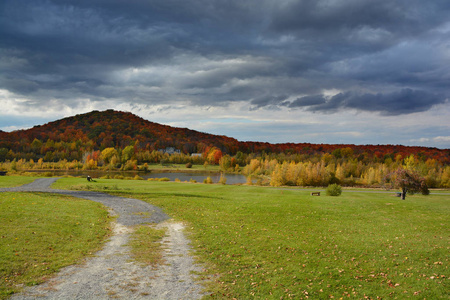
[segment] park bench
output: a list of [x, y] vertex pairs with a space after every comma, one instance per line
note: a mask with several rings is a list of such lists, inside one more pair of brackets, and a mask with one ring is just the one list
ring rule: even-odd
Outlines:
[[0, 176], [5, 176], [7, 172], [5, 171], [0, 171]]
[[320, 196], [320, 192], [311, 192], [311, 196]]

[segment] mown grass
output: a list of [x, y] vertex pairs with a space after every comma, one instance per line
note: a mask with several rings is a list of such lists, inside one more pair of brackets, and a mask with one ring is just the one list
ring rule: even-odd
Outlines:
[[14, 187], [30, 183], [37, 179], [35, 178], [37, 177], [21, 176], [0, 176], [0, 188], [3, 188]]
[[98, 203], [60, 195], [39, 193], [14, 193], [6, 192], [0, 194], [0, 299], [5, 299], [10, 295], [19, 291], [23, 286], [39, 284], [63, 267], [77, 262], [82, 258], [100, 249], [110, 231], [110, 220], [106, 209]]
[[[209, 288], [211, 298], [266, 298], [271, 299], [290, 298], [294, 299], [361, 298], [397, 298], [446, 299], [450, 298], [448, 282], [449, 270], [449, 225], [450, 201], [448, 195], [410, 196], [404, 201], [390, 194], [355, 192], [345, 192], [339, 197], [311, 197], [309, 191], [295, 190], [277, 190], [271, 188], [175, 183], [105, 180], [102, 185], [118, 185], [115, 193], [141, 199], [163, 208], [170, 215], [189, 224], [192, 241], [199, 259], [208, 267], [208, 274], [219, 274]], [[58, 188], [73, 185], [77, 179], [71, 178], [57, 182]]]

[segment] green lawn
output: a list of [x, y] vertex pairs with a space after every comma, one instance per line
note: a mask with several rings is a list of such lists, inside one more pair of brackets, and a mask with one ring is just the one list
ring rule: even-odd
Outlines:
[[39, 193], [14, 193], [6, 192], [0, 194], [0, 299], [6, 299], [10, 294], [20, 291], [22, 285], [34, 285], [40, 283], [63, 267], [74, 263], [100, 249], [110, 231], [110, 220], [106, 209], [100, 204], [90, 201], [60, 195]]
[[[304, 298], [321, 299], [349, 297], [358, 298], [397, 298], [446, 299], [450, 298], [448, 281], [449, 273], [450, 200], [448, 195], [408, 196], [404, 202], [391, 194], [344, 191], [341, 197], [311, 196], [309, 191], [295, 190], [281, 190], [259, 187], [214, 185], [140, 181], [100, 180], [84, 186], [140, 199], [161, 207], [171, 216], [188, 224], [190, 236], [200, 261], [205, 264], [207, 271], [204, 275], [212, 275], [213, 281], [209, 289], [211, 298], [266, 298], [273, 299], [288, 298], [299, 299]], [[80, 189], [80, 178], [65, 178], [55, 184], [56, 188], [75, 186]]]
[[16, 176], [0, 176], [0, 188], [5, 188], [18, 186], [30, 183], [37, 179], [36, 178], [36, 177]]

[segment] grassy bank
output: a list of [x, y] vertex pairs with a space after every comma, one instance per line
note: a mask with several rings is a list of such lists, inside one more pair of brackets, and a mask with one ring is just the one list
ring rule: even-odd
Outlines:
[[[106, 210], [100, 204], [90, 201], [60, 195], [37, 193], [7, 193], [0, 193], [0, 299], [4, 299], [9, 295], [18, 291], [24, 286], [37, 284], [63, 267], [75, 263], [83, 257], [95, 252], [100, 248], [109, 232], [110, 219]], [[14, 185], [20, 181], [18, 177], [6, 177], [14, 179]], [[25, 184], [28, 179], [22, 178]]]
[[[448, 195], [408, 196], [404, 202], [390, 194], [357, 192], [345, 192], [339, 197], [311, 197], [309, 191], [295, 190], [277, 190], [272, 188], [136, 181], [102, 180], [89, 186], [95, 190], [96, 185], [111, 192], [144, 200], [161, 207], [174, 218], [187, 222], [191, 232], [191, 238], [200, 260], [207, 266], [208, 274], [216, 274], [213, 284], [210, 288], [211, 298], [233, 298], [244, 299], [253, 297], [274, 299], [287, 298], [300, 299], [305, 298], [320, 299], [348, 297], [361, 298], [399, 298], [417, 297], [431, 299], [448, 299], [449, 254], [450, 203]], [[56, 188], [79, 186], [78, 178], [66, 178], [57, 182]]]

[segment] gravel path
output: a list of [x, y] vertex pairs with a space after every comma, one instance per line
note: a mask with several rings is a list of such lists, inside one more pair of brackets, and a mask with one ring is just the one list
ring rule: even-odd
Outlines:
[[[103, 249], [81, 264], [67, 267], [62, 270], [52, 279], [42, 285], [26, 288], [22, 293], [14, 295], [11, 299], [17, 300], [26, 299], [130, 299], [198, 299], [202, 297], [201, 287], [195, 280], [191, 272], [202, 270], [195, 265], [189, 253], [191, 249], [188, 240], [183, 233], [184, 225], [170, 221], [168, 216], [158, 208], [140, 200], [114, 196], [98, 192], [57, 190], [49, 186], [59, 178], [41, 178], [29, 184], [13, 188], [1, 188], [0, 192], [5, 191], [49, 192], [67, 195], [99, 202], [110, 208], [113, 214], [118, 215], [117, 221], [114, 225], [114, 233]], [[163, 239], [165, 264], [158, 266], [157, 270], [149, 266], [144, 267], [132, 261], [127, 244], [134, 225], [139, 225], [145, 223], [154, 223], [157, 228], [167, 227], [167, 236]]]

